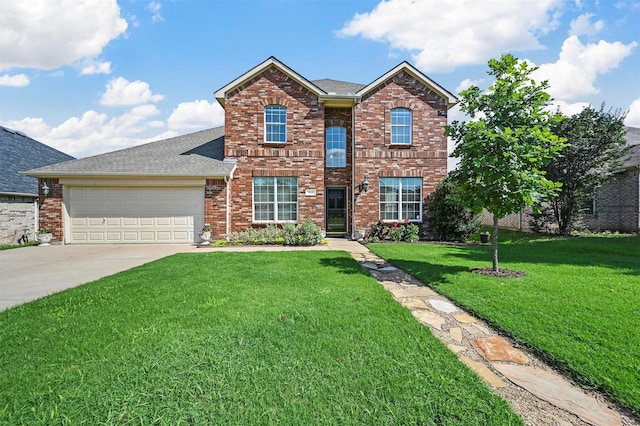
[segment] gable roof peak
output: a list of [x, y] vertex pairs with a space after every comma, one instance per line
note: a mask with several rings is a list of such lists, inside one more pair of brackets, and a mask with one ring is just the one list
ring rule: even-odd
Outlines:
[[374, 89], [382, 83], [388, 80], [400, 72], [405, 71], [421, 82], [447, 101], [448, 108], [453, 107], [458, 102], [458, 98], [453, 94], [431, 79], [408, 61], [405, 60], [372, 82], [356, 93], [361, 96]]
[[287, 75], [312, 92], [317, 94], [318, 96], [328, 94], [315, 84], [292, 69], [279, 60], [275, 56], [271, 56], [264, 61], [238, 77], [215, 92], [214, 95], [220, 104], [224, 107], [227, 94], [247, 81], [271, 67], [275, 67]]

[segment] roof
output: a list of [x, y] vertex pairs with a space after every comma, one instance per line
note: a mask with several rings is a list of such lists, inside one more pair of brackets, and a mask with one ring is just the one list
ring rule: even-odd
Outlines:
[[24, 173], [29, 176], [46, 177], [116, 177], [120, 176], [189, 177], [226, 177], [231, 175], [235, 167], [235, 162], [224, 162], [224, 126], [206, 130], [94, 156], [30, 170]]
[[313, 80], [314, 84], [319, 87], [328, 94], [334, 94], [342, 96], [347, 96], [349, 95], [354, 96], [355, 93], [362, 89], [366, 85], [355, 83], [345, 82], [336, 80], [328, 79], [322, 79], [320, 80]]
[[38, 179], [21, 175], [19, 172], [29, 169], [40, 167], [73, 159], [73, 157], [35, 140], [20, 132], [0, 126], [0, 193], [7, 193], [38, 196]]
[[394, 75], [402, 71], [405, 71], [421, 82], [447, 101], [447, 108], [453, 107], [458, 101], [457, 97], [432, 80], [408, 62], [404, 61], [392, 69], [358, 91], [355, 95], [363, 96], [369, 91], [373, 90], [381, 84], [389, 79]]
[[270, 67], [276, 67], [307, 89], [316, 94], [324, 103], [345, 106], [350, 102], [351, 106], [364, 95], [401, 71], [406, 71], [447, 101], [448, 108], [454, 106], [458, 101], [457, 97], [436, 83], [412, 65], [405, 61], [401, 63], [368, 85], [325, 79], [310, 81], [272, 56], [266, 60], [243, 74], [218, 90], [214, 94], [219, 103], [224, 107], [227, 94], [253, 78]]
[[640, 167], [640, 128], [630, 127], [625, 126], [625, 132], [626, 130], [625, 138], [627, 142], [631, 147], [629, 154], [625, 160], [623, 164], [623, 168], [627, 169], [631, 168]]
[[318, 95], [324, 94], [323, 90], [301, 75], [296, 72], [273, 56], [271, 56], [266, 60], [235, 79], [215, 92], [214, 95], [221, 105], [224, 107], [226, 96], [227, 93], [233, 90], [270, 67], [276, 67], [312, 92]]

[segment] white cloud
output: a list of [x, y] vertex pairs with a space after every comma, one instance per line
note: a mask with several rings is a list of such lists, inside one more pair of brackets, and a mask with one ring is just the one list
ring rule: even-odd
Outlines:
[[356, 14], [337, 34], [341, 36], [361, 36], [368, 39], [388, 43], [392, 48], [414, 52], [414, 60], [417, 66], [426, 71], [447, 71], [461, 65], [486, 63], [489, 58], [496, 57], [506, 51], [522, 51], [543, 49], [538, 40], [539, 35], [547, 33], [558, 26], [557, 14], [563, 4], [562, 0], [477, 1], [443, 0], [388, 0], [380, 2], [370, 13]]
[[80, 66], [80, 75], [106, 74], [111, 74], [111, 62], [97, 62], [94, 58], [91, 58], [81, 61]]
[[590, 106], [590, 103], [586, 102], [582, 102], [570, 103], [560, 100], [556, 100], [552, 102], [546, 109], [554, 113], [559, 110], [564, 116], [571, 116], [575, 115], [579, 113], [584, 109]]
[[167, 121], [169, 129], [200, 129], [218, 126], [224, 124], [224, 111], [220, 104], [216, 102], [210, 103], [205, 100], [197, 100], [191, 102], [181, 103], [174, 109]]
[[633, 127], [640, 127], [640, 97], [639, 99], [634, 100], [629, 107], [624, 123], [628, 126]]
[[137, 80], [138, 81], [130, 82], [121, 76], [107, 83], [106, 90], [102, 95], [100, 102], [101, 105], [110, 106], [127, 106], [143, 104], [151, 102], [154, 103], [163, 99], [163, 95], [154, 95], [151, 91], [148, 83]]
[[629, 55], [637, 45], [636, 41], [626, 45], [620, 42], [614, 42], [610, 43], [602, 40], [596, 44], [582, 44], [577, 36], [571, 36], [564, 41], [558, 61], [541, 65], [533, 75], [538, 81], [548, 80], [550, 86], [548, 90], [549, 94], [556, 99], [571, 99], [581, 96], [595, 94], [599, 92], [594, 85], [598, 75], [606, 73], [618, 67], [622, 60]]
[[99, 55], [108, 43], [126, 31], [127, 23], [120, 15], [120, 8], [115, 0], [88, 1], [82, 2], [75, 0], [32, 0], [28, 1], [0, 0], [0, 69], [8, 69], [14, 67], [32, 68], [51, 70], [72, 63], [80, 59]]
[[152, 22], [154, 23], [158, 22], [162, 22], [164, 19], [160, 12], [161, 10], [161, 4], [157, 2], [152, 1], [147, 4], [146, 9], [150, 11], [152, 14]]
[[12, 75], [6, 74], [0, 77], [0, 86], [24, 87], [30, 84], [29, 78], [24, 74], [20, 74]]
[[593, 23], [590, 21], [594, 14], [588, 13], [579, 16], [579, 17], [571, 21], [569, 35], [594, 35], [600, 32], [604, 27], [604, 23], [601, 19]]
[[456, 88], [455, 90], [457, 94], [458, 93], [462, 92], [462, 91], [467, 89], [472, 86], [478, 86], [484, 82], [484, 79], [475, 80], [469, 79], [464, 79]]
[[[164, 121], [149, 119], [161, 112], [153, 105], [139, 105], [119, 116], [113, 117], [91, 110], [84, 113], [79, 117], [72, 117], [55, 127], [50, 126], [41, 118], [26, 118], [22, 120], [7, 122], [7, 126], [22, 131], [31, 137], [39, 141], [75, 157], [80, 158], [134, 146], [154, 140], [163, 139], [157, 135], [150, 137], [142, 136], [148, 132], [154, 132], [165, 127]], [[162, 136], [167, 132], [161, 132]]]

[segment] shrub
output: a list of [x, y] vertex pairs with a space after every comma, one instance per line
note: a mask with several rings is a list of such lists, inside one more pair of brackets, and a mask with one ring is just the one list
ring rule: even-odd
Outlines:
[[269, 224], [263, 228], [255, 228], [251, 227], [239, 232], [233, 232], [229, 234], [229, 244], [248, 245], [279, 244], [277, 245], [314, 245], [319, 244], [323, 241], [322, 229], [314, 224], [312, 220], [308, 218], [297, 226], [292, 223], [285, 223], [281, 228], [273, 224]]
[[298, 238], [298, 245], [302, 245], [307, 246], [319, 244], [323, 241], [322, 229], [320, 227], [316, 226], [310, 218], [306, 218], [297, 228], [296, 231]]
[[365, 241], [369, 243], [376, 243], [385, 240], [390, 240], [396, 242], [404, 241], [409, 242], [415, 242], [419, 241], [419, 235], [420, 229], [418, 225], [406, 221], [403, 225], [396, 222], [389, 224], [379, 221], [379, 222], [372, 224], [365, 235]]
[[404, 240], [411, 243], [418, 242], [419, 240], [419, 233], [420, 229], [417, 225], [412, 223], [405, 226]]
[[480, 226], [479, 216], [469, 209], [452, 196], [453, 184], [449, 178], [442, 181], [431, 195], [426, 198], [425, 207], [426, 212], [425, 216], [426, 220], [438, 236], [440, 240], [449, 241], [465, 241], [471, 234], [476, 233]]
[[389, 234], [390, 239], [395, 242], [399, 242], [403, 240], [404, 234], [404, 230], [405, 230], [404, 226], [400, 225], [394, 222], [392, 226], [391, 230]]

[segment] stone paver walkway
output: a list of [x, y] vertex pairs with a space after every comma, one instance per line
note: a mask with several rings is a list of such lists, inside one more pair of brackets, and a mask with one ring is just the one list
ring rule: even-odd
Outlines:
[[[356, 242], [343, 239], [329, 239], [329, 249], [348, 251], [379, 283], [392, 294], [397, 301], [410, 310], [416, 319], [431, 329], [432, 333], [452, 350], [460, 360], [479, 375], [483, 381], [497, 393], [505, 398], [528, 425], [638, 425], [636, 421], [617, 412], [608, 407], [605, 398], [600, 395], [582, 390], [572, 385], [541, 361], [517, 348], [485, 323], [471, 315], [409, 274], [394, 267], [372, 253], [364, 246]], [[531, 406], [536, 407], [535, 413], [531, 412]]]

